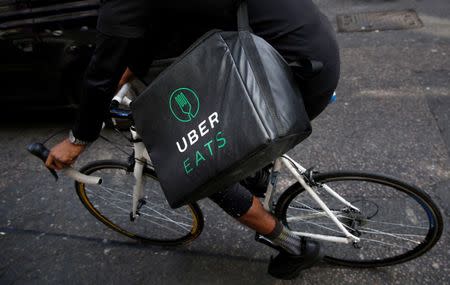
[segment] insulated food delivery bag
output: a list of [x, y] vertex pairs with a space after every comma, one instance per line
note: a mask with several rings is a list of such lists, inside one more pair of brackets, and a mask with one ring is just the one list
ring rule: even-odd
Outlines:
[[[148, 150], [164, 193], [171, 207], [175, 208], [208, 196], [241, 180], [269, 163], [309, 136], [311, 128], [296, 81], [287, 63], [273, 47], [261, 38], [246, 30], [238, 31], [211, 31], [203, 36], [157, 77], [131, 105], [135, 126]], [[239, 18], [245, 12], [241, 4]]]

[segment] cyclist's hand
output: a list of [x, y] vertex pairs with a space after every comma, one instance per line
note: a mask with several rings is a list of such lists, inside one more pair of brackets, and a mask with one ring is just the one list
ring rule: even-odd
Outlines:
[[73, 164], [78, 157], [84, 150], [87, 147], [83, 145], [78, 145], [72, 144], [67, 138], [65, 140], [58, 144], [52, 148], [48, 157], [46, 161], [46, 166], [56, 170], [60, 170]]

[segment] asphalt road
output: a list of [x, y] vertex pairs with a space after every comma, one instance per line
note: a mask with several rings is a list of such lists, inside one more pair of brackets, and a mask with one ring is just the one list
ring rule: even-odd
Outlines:
[[[306, 166], [316, 165], [322, 171], [345, 169], [367, 170], [389, 174], [419, 186], [436, 200], [443, 212], [446, 226], [441, 240], [431, 252], [406, 264], [376, 269], [352, 269], [322, 264], [305, 272], [295, 281], [283, 282], [266, 275], [267, 261], [274, 251], [253, 241], [253, 233], [237, 223], [208, 201], [199, 202], [206, 216], [204, 233], [190, 246], [171, 249], [140, 245], [113, 232], [94, 220], [78, 201], [71, 182], [63, 178], [56, 185], [37, 160], [29, 158], [24, 149], [27, 143], [40, 140], [68, 124], [63, 122], [41, 122], [37, 116], [26, 123], [3, 122], [0, 128], [0, 272], [0, 284], [68, 284], [278, 284], [445, 284], [449, 282], [449, 237], [450, 193], [450, 3], [446, 0], [318, 0], [318, 4], [334, 23], [336, 14], [356, 12], [415, 9], [425, 25], [421, 29], [338, 34], [342, 59], [342, 75], [338, 91], [338, 101], [327, 109], [313, 124], [314, 134], [290, 153]], [[97, 141], [76, 165], [81, 165], [90, 160], [124, 156], [103, 142]]]

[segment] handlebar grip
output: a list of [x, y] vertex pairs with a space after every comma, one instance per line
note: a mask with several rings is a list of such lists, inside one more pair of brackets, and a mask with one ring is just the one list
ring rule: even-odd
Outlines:
[[27, 150], [32, 154], [36, 156], [40, 159], [45, 163], [47, 159], [50, 152], [43, 144], [39, 143], [33, 143], [27, 146]]
[[79, 182], [90, 185], [98, 185], [102, 184], [102, 178], [88, 175], [86, 175], [70, 167], [68, 167], [61, 170], [61, 172], [65, 175]]
[[[50, 153], [50, 151], [41, 143], [33, 143], [27, 146], [27, 150], [32, 154], [39, 158], [40, 159], [45, 163]], [[55, 170], [47, 167], [47, 168], [51, 173], [57, 182], [58, 179], [58, 176]]]
[[[101, 184], [103, 180], [99, 177], [96, 177], [83, 174], [76, 170], [70, 167], [62, 169], [62, 174], [66, 175], [79, 182], [87, 184]], [[29, 145], [28, 144], [27, 149], [30, 153], [34, 155], [40, 159], [45, 163], [47, 159], [50, 152], [42, 143], [33, 143]], [[58, 181], [58, 175], [54, 169], [47, 168], [55, 178]]]

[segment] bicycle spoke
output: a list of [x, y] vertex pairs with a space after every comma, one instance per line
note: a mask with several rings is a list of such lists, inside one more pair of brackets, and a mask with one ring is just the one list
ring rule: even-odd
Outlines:
[[[342, 232], [325, 226], [323, 226], [323, 224], [316, 223], [305, 220], [300, 219], [302, 218], [298, 218], [296, 219], [301, 220], [305, 223], [317, 226], [318, 227], [326, 229], [330, 231], [335, 232], [341, 234], [342, 234]], [[289, 218], [286, 219], [289, 221]], [[333, 224], [335, 223], [331, 223], [329, 224]]]
[[[153, 206], [165, 211], [170, 212], [170, 214], [173, 214], [185, 219], [189, 219], [184, 215], [180, 214], [175, 211], [171, 209], [168, 209], [161, 205], [159, 205], [155, 203], [148, 200], [146, 200], [147, 205], [149, 203], [153, 205]], [[133, 195], [126, 193], [124, 193], [120, 191], [114, 190], [108, 187], [104, 186], [101, 185], [100, 187], [106, 191], [111, 194], [111, 192], [120, 194], [124, 196], [126, 196], [130, 198], [130, 202], [133, 197]], [[116, 198], [109, 198], [111, 199], [115, 199], [119, 201], [121, 201]], [[151, 192], [156, 193], [155, 189]], [[150, 208], [147, 206], [149, 209], [153, 210], [155, 209]]]
[[[139, 208], [139, 215], [134, 222], [129, 220], [133, 198], [133, 189], [127, 187], [128, 191], [123, 191], [121, 187], [113, 187], [104, 183], [102, 185], [94, 186], [88, 185], [85, 189], [86, 194], [94, 201], [94, 207], [101, 211], [109, 219], [113, 219], [115, 223], [119, 223], [128, 227], [134, 228], [141, 228], [145, 223], [154, 227], [153, 232], [159, 235], [163, 234], [162, 230], [172, 234], [172, 236], [187, 235], [191, 230], [193, 221], [189, 211], [184, 208], [176, 209], [176, 210], [169, 208], [165, 199], [162, 195], [162, 192], [155, 189], [144, 190], [153, 197], [157, 197], [161, 204], [154, 199], [145, 198], [146, 203]], [[104, 180], [114, 182], [114, 179]], [[161, 230], [155, 231], [158, 227]], [[125, 181], [121, 182], [125, 185]], [[184, 213], [180, 212], [184, 209]], [[148, 185], [153, 186], [153, 184]]]
[[192, 221], [192, 219], [188, 219], [190, 218], [180, 213], [176, 210], [170, 209], [168, 209], [161, 205], [159, 205], [151, 201], [147, 200], [146, 199], [146, 204], [143, 206], [148, 207], [149, 207], [148, 204], [150, 204], [154, 207], [156, 207], [165, 211], [170, 212], [170, 214], [175, 215], [178, 217], [185, 219], [189, 221]]
[[[171, 222], [176, 225], [182, 227], [180, 226], [184, 224], [180, 222], [176, 222], [172, 219], [171, 219], [165, 215], [145, 205], [144, 206], [144, 207], [149, 209], [162, 217], [163, 218], [155, 217], [146, 213], [144, 214], [147, 216], [151, 216], [155, 218], [162, 219], [160, 220], [165, 220], [169, 222]], [[185, 223], [184, 225], [186, 225]]]
[[129, 175], [127, 163], [106, 160], [89, 164], [82, 169], [84, 174], [102, 177], [103, 183], [99, 185], [90, 185], [77, 183], [77, 192], [82, 202], [99, 221], [116, 231], [131, 238], [159, 245], [176, 245], [186, 243], [196, 238], [201, 231], [203, 224], [202, 216], [198, 206], [194, 203], [175, 209], [170, 207], [158, 182], [156, 176], [151, 175], [151, 171], [144, 173], [142, 191], [137, 202], [137, 215], [132, 218], [131, 214], [133, 207], [135, 186], [136, 180], [134, 175]]
[[[419, 244], [422, 243], [415, 240], [413, 240], [403, 237], [401, 237], [400, 234], [397, 234], [389, 233], [373, 229], [366, 230], [365, 228], [361, 228], [363, 229], [358, 229], [358, 231], [365, 233], [381, 235], [384, 235], [392, 237], [406, 241], [412, 242], [416, 244]], [[414, 235], [414, 236], [423, 238], [426, 236]]]
[[132, 197], [132, 195], [128, 193], [126, 193], [116, 190], [113, 189], [105, 186], [103, 185], [99, 185], [100, 187], [101, 188], [106, 191], [110, 194], [112, 195], [112, 193], [116, 193], [129, 197], [133, 198]]
[[410, 228], [421, 229], [428, 230], [428, 227], [423, 227], [408, 225], [401, 224], [395, 223], [384, 222], [371, 220], [370, 219], [361, 220], [364, 222], [378, 223], [379, 224], [392, 225], [404, 227]]
[[146, 213], [142, 213], [139, 215], [143, 216], [142, 215], [146, 217], [150, 217], [156, 219], [167, 221], [172, 223], [178, 226], [184, 230], [189, 230], [190, 225], [177, 222], [173, 221], [174, 220], [169, 220], [162, 218], [153, 216]]
[[295, 203], [299, 204], [306, 208], [306, 209], [310, 210], [314, 212], [319, 212], [319, 210], [313, 208], [306, 204], [298, 202], [299, 201], [295, 201]]
[[[163, 217], [163, 218], [158, 217], [147, 214], [144, 214], [149, 217], [153, 217], [155, 219], [163, 220], [169, 222], [181, 227], [184, 229], [187, 229], [181, 226], [182, 225], [190, 227], [189, 226], [189, 225], [177, 222], [171, 219], [157, 211], [148, 207], [146, 207], [153, 211], [159, 215]], [[115, 207], [125, 212], [126, 213], [126, 217], [129, 218], [129, 215], [130, 211], [125, 209], [121, 207], [115, 203], [112, 203], [112, 205], [117, 206]], [[109, 202], [116, 201], [113, 199], [109, 198], [107, 199], [99, 195], [97, 195], [99, 198]], [[118, 200], [119, 202], [123, 202], [122, 200]]]
[[390, 246], [400, 248], [406, 249], [410, 249], [410, 247], [406, 247], [398, 244], [394, 244], [378, 240], [367, 238], [361, 238], [361, 240], [366, 241], [368, 241], [381, 244]]
[[[112, 197], [108, 198], [109, 199], [126, 203], [130, 202], [131, 204], [132, 199], [132, 195], [118, 191], [110, 189], [110, 188], [103, 186], [99, 186], [106, 191], [111, 194], [111, 192], [120, 194], [128, 197], [131, 199], [128, 201], [124, 201], [120, 199]], [[164, 206], [156, 204], [156, 203], [146, 200], [147, 204], [152, 204], [152, 206], [162, 209], [162, 210], [170, 212], [170, 213], [186, 219], [189, 219], [184, 215], [180, 214], [173, 210], [165, 208]], [[95, 192], [97, 191], [93, 191], [89, 189], [85, 190], [93, 195], [100, 197], [101, 196]], [[145, 206], [150, 209], [147, 205], [146, 205]]]

